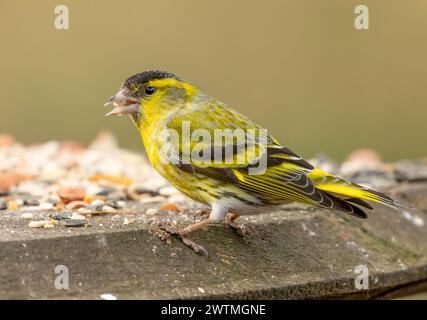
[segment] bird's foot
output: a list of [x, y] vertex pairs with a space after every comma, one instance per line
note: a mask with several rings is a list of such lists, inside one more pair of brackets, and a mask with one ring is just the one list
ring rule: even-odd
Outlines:
[[235, 230], [243, 236], [247, 237], [251, 237], [255, 234], [255, 230], [250, 225], [243, 223], [239, 223], [233, 222], [235, 223], [229, 223], [229, 226]]
[[196, 212], [193, 219], [193, 222], [199, 222], [208, 219], [210, 215], [210, 211], [207, 209], [201, 209]]
[[208, 251], [202, 246], [198, 244], [189, 238], [188, 237], [180, 236], [181, 241], [187, 246], [189, 247], [195, 252], [200, 255], [201, 255], [206, 258], [209, 256]]
[[155, 226], [155, 234], [162, 240], [168, 243], [171, 243], [171, 237], [174, 236], [181, 240], [184, 244], [190, 248], [195, 252], [207, 258], [208, 256], [208, 251], [202, 246], [198, 244], [186, 236], [189, 232], [184, 228], [180, 228], [168, 221], [158, 221]]
[[226, 223], [233, 229], [243, 236], [251, 238], [255, 233], [255, 231], [250, 225], [243, 223], [239, 223], [235, 221], [239, 216], [239, 215], [233, 213], [229, 213], [226, 217], [225, 222]]

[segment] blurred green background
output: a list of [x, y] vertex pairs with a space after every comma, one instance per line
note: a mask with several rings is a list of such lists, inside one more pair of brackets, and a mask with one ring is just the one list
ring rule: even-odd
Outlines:
[[[370, 30], [354, 29], [354, 9], [361, 1], [273, 0], [261, 1], [203, 1], [197, 0], [129, 1], [4, 1], [0, 3], [0, 33], [1, 41], [0, 82], [1, 98], [0, 133], [12, 133], [20, 141], [29, 143], [55, 139], [75, 139], [87, 143], [103, 128], [109, 129], [119, 137], [122, 146], [142, 150], [138, 135], [127, 118], [105, 118], [103, 104], [127, 77], [143, 70], [158, 69], [171, 71], [196, 84], [205, 91], [248, 115], [297, 152], [307, 157], [323, 152], [341, 160], [354, 148], [367, 147], [376, 149], [388, 160], [426, 156], [427, 116], [427, 2], [416, 0], [364, 0], [370, 11]], [[56, 30], [54, 26], [54, 7], [60, 4], [68, 5], [70, 12], [70, 30]]]

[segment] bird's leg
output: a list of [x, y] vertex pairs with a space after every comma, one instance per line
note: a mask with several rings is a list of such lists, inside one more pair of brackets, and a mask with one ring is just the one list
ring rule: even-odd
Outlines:
[[196, 230], [208, 225], [209, 224], [215, 223], [215, 221], [211, 218], [210, 217], [208, 218], [203, 220], [189, 225], [188, 226], [178, 230], [178, 235], [183, 236], [184, 236]]
[[159, 229], [163, 230], [172, 235], [178, 236], [182, 240], [184, 244], [191, 248], [196, 252], [206, 257], [208, 256], [208, 251], [187, 237], [188, 234], [194, 231], [204, 227], [210, 224], [218, 223], [224, 220], [225, 216], [227, 212], [227, 209], [213, 203], [212, 207], [212, 211], [210, 212], [209, 217], [201, 221], [196, 222], [187, 226], [183, 228], [177, 228], [169, 224], [165, 224], [159, 225]]
[[170, 223], [166, 222], [160, 222], [156, 224], [157, 229], [156, 232], [160, 239], [170, 243], [170, 236], [172, 235], [178, 237], [184, 244], [192, 249], [197, 253], [206, 257], [208, 257], [208, 253], [206, 249], [202, 246], [196, 243], [185, 235], [190, 232], [201, 227], [211, 222], [207, 219], [202, 221], [192, 224], [182, 229], [178, 228], [174, 225]]
[[226, 217], [225, 221], [230, 227], [239, 232], [244, 236], [251, 236], [255, 233], [252, 227], [244, 223], [239, 223], [234, 220], [238, 219], [241, 215], [234, 213], [229, 213]]
[[[196, 222], [184, 228], [179, 230], [178, 233], [181, 235], [185, 235], [196, 230], [201, 228], [209, 224], [219, 223], [219, 222], [223, 221], [228, 211], [228, 209], [222, 206], [215, 203], [213, 203], [211, 212], [209, 213], [209, 217], [201, 221]], [[202, 213], [200, 214], [206, 215], [206, 213]]]

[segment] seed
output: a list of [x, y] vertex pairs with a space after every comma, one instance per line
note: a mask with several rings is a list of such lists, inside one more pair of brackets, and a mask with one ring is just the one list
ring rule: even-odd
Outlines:
[[52, 218], [50, 218], [48, 224], [54, 225], [58, 225], [58, 221]]
[[17, 203], [13, 201], [9, 201], [8, 204], [8, 210], [13, 210], [11, 211], [17, 210], [18, 206], [18, 204]]
[[104, 206], [103, 206], [101, 211], [106, 212], [114, 212], [116, 211], [115, 208], [114, 208], [110, 206], [106, 205]]
[[72, 214], [70, 219], [73, 220], [85, 220], [86, 218], [86, 217], [75, 212]]
[[158, 210], [153, 208], [150, 208], [146, 210], [145, 214], [148, 215], [153, 216], [151, 215], [156, 215], [158, 212]]
[[102, 207], [104, 206], [97, 206], [89, 205], [91, 206], [87, 206], [86, 209], [90, 210], [92, 212], [97, 212], [102, 211]]
[[44, 225], [43, 228], [47, 228], [46, 229], [50, 228], [54, 228], [55, 225], [51, 223], [48, 223]]
[[147, 186], [141, 186], [137, 185], [132, 187], [131, 190], [137, 194], [137, 195], [148, 194], [151, 196], [158, 196], [159, 194], [157, 190], [149, 189], [145, 187]]
[[77, 187], [78, 188], [68, 187], [64, 187], [59, 190], [58, 194], [64, 204], [67, 204], [73, 201], [80, 201], [84, 199], [85, 197], [86, 192], [85, 188]]
[[68, 227], [80, 227], [84, 226], [87, 222], [87, 220], [66, 220], [65, 222], [65, 226]]
[[23, 213], [22, 215], [21, 213], [21, 218], [24, 219], [32, 220], [31, 219], [35, 216], [31, 213]]
[[111, 207], [115, 209], [120, 209], [124, 207], [126, 203], [125, 201], [116, 201], [108, 200], [106, 203], [106, 205]]
[[106, 197], [110, 195], [110, 193], [112, 193], [117, 190], [114, 188], [110, 188], [106, 187], [96, 192], [97, 197], [98, 196], [102, 196]]
[[87, 204], [85, 202], [81, 201], [73, 201], [69, 203], [66, 206], [67, 209], [71, 210], [75, 210], [86, 206]]
[[24, 199], [24, 204], [28, 206], [39, 206], [40, 203], [39, 202], [36, 198], [29, 197]]
[[93, 213], [93, 210], [92, 210], [88, 208], [80, 208], [77, 210], [79, 213], [88, 214]]
[[55, 213], [51, 214], [51, 218], [55, 219], [56, 220], [61, 220], [70, 219], [73, 213], [72, 211], [62, 211], [58, 213]]
[[52, 210], [54, 209], [54, 205], [52, 203], [46, 202], [42, 202], [44, 203], [40, 203], [39, 208], [42, 210]]
[[163, 205], [160, 209], [162, 211], [170, 211], [179, 212], [183, 211], [175, 204], [171, 203], [167, 203]]
[[28, 227], [33, 228], [41, 228], [45, 226], [48, 222], [49, 221], [43, 220], [39, 221], [30, 221], [28, 225]]

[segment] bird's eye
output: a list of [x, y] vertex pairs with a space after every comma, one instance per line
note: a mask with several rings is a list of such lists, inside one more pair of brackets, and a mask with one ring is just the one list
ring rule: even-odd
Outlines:
[[149, 86], [145, 88], [145, 92], [147, 95], [151, 95], [155, 93], [156, 92], [156, 88], [152, 86]]

